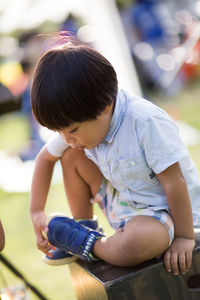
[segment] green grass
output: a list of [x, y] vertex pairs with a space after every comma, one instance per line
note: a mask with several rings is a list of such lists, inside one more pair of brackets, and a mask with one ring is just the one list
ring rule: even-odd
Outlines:
[[[76, 299], [71, 280], [69, 270], [67, 266], [53, 267], [45, 265], [42, 261], [42, 253], [36, 247], [35, 242], [35, 238], [29, 214], [29, 193], [7, 193], [0, 188], [1, 209], [0, 214], [4, 227], [6, 236], [6, 246], [3, 252], [8, 258], [25, 276], [29, 281], [35, 285], [51, 300], [74, 300]], [[196, 85], [192, 85], [175, 97], [171, 98], [155, 95], [151, 97], [162, 107], [170, 111], [172, 107], [176, 109], [182, 120], [187, 122], [200, 130], [200, 104], [199, 100], [200, 88]], [[12, 154], [20, 151], [27, 140], [28, 136], [28, 127], [25, 119], [18, 114], [7, 114], [0, 117], [0, 150], [4, 150]], [[47, 213], [55, 211], [61, 211], [70, 215], [62, 183], [51, 186], [47, 205], [46, 209]], [[17, 278], [0, 263], [0, 268], [9, 285], [14, 285], [21, 281]], [[199, 156], [200, 152], [200, 144], [190, 148], [189, 150], [200, 172]], [[95, 214], [97, 214], [108, 234], [112, 233], [112, 229], [108, 225], [106, 220], [99, 208], [95, 205]], [[39, 299], [31, 293], [31, 300]], [[3, 287], [2, 281], [0, 276], [0, 288]]]
[[200, 103], [199, 99], [200, 95], [200, 79], [199, 79], [195, 82], [188, 86], [177, 95], [170, 97], [158, 95], [151, 95], [151, 98], [155, 100], [156, 103], [162, 107], [167, 110], [171, 110], [173, 109], [178, 110], [177, 113], [178, 113], [180, 118], [192, 126], [200, 130]]
[[17, 113], [9, 113], [11, 114], [0, 115], [0, 151], [3, 150], [9, 152], [10, 154], [19, 152], [23, 147], [28, 138], [28, 133], [29, 133], [27, 124], [26, 119], [19, 114]]

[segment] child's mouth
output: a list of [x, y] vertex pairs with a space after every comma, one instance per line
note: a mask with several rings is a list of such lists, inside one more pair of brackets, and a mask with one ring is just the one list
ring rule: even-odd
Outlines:
[[69, 145], [74, 149], [78, 150], [82, 150], [86, 147], [84, 146], [78, 146], [71, 144]]

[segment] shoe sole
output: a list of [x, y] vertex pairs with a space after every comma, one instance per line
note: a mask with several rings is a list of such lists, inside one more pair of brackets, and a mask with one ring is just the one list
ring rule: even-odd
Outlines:
[[55, 259], [53, 260], [46, 258], [46, 255], [43, 255], [43, 259], [44, 263], [45, 263], [52, 266], [58, 266], [63, 265], [70, 264], [78, 260], [79, 258], [80, 257], [73, 256], [69, 258], [57, 259], [57, 260]]

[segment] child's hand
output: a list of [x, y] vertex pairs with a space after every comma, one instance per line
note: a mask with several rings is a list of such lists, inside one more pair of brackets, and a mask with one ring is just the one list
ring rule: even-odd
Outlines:
[[166, 268], [168, 272], [173, 272], [174, 275], [178, 275], [180, 271], [182, 273], [180, 274], [185, 274], [190, 269], [192, 262], [192, 252], [194, 248], [195, 244], [195, 240], [182, 237], [175, 237], [171, 245], [165, 253], [164, 256], [164, 263]]
[[51, 253], [49, 252], [53, 247], [48, 241], [46, 237], [46, 233], [48, 232], [48, 228], [46, 224], [46, 216], [44, 212], [42, 211], [38, 211], [40, 212], [35, 212], [32, 214], [32, 218], [34, 229], [36, 236], [36, 243], [39, 250], [40, 250], [49, 256], [51, 256]]

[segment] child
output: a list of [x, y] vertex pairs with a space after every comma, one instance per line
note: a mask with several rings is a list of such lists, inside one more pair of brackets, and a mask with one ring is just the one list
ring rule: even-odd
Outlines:
[[1, 221], [0, 222], [0, 253], [2, 251], [5, 245], [5, 238], [4, 231]]
[[[32, 185], [30, 210], [37, 241], [37, 247], [46, 254], [46, 259], [58, 265], [60, 260], [79, 257], [89, 260], [101, 259], [116, 266], [132, 266], [160, 255], [164, 253], [164, 262], [167, 270], [175, 274], [186, 273], [190, 268], [192, 260], [192, 253], [195, 243], [193, 225], [199, 225], [200, 205], [199, 199], [200, 185], [196, 169], [180, 139], [177, 127], [164, 111], [148, 101], [135, 96], [131, 96], [122, 90], [118, 90], [116, 74], [111, 64], [97, 51], [86, 46], [67, 43], [47, 51], [38, 62], [34, 75], [31, 93], [32, 108], [35, 116], [40, 124], [56, 132], [54, 137], [46, 144], [37, 156]], [[50, 220], [48, 226], [44, 210], [55, 162], [61, 160], [66, 193], [73, 218], [55, 217]], [[115, 231], [112, 236], [106, 237], [98, 231], [93, 215], [92, 205], [93, 201], [98, 201]], [[48, 241], [44, 236], [43, 231], [47, 233]]]

